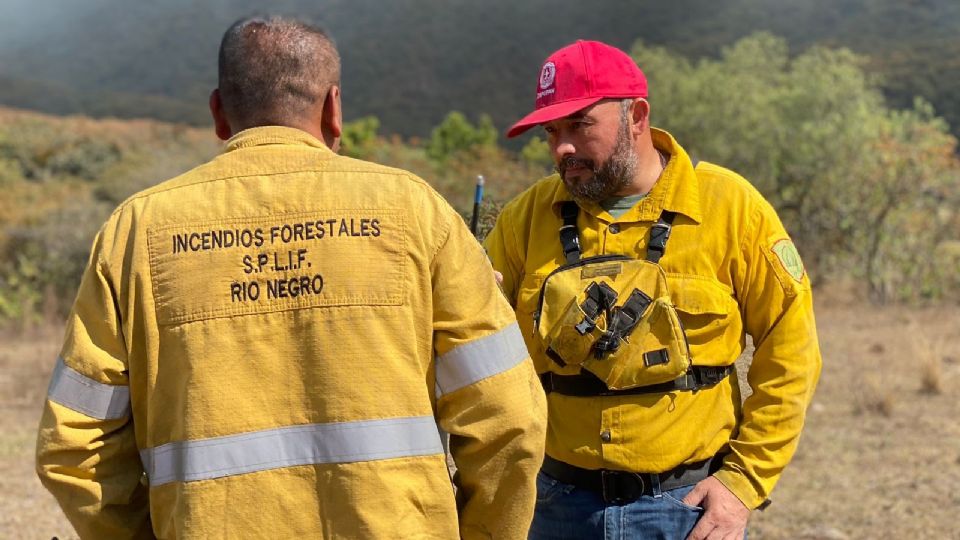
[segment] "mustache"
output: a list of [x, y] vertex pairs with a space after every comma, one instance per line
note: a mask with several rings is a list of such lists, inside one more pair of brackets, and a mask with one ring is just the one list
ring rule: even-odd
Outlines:
[[594, 161], [589, 159], [582, 159], [571, 156], [567, 156], [555, 167], [556, 171], [560, 173], [561, 176], [564, 176], [567, 169], [571, 167], [582, 167], [594, 171], [596, 170]]

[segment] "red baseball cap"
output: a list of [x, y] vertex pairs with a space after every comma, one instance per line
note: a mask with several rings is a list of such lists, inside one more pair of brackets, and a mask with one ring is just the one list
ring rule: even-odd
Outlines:
[[507, 138], [514, 137], [537, 125], [567, 116], [606, 98], [626, 98], [647, 97], [647, 84], [646, 77], [633, 60], [623, 51], [601, 42], [580, 40], [560, 49], [548, 57], [541, 69], [536, 92], [535, 110], [513, 125], [507, 132]]

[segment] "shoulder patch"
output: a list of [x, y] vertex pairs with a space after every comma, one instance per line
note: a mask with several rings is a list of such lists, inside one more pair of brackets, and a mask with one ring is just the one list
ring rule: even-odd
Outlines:
[[798, 282], [802, 281], [805, 271], [801, 258], [793, 242], [789, 239], [781, 239], [774, 243], [771, 250], [787, 273]]

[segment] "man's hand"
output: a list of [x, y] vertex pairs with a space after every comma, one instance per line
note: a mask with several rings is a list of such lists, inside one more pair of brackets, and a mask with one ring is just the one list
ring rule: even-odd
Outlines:
[[687, 538], [689, 540], [738, 540], [743, 538], [745, 533], [750, 511], [730, 490], [714, 477], [711, 476], [697, 484], [691, 492], [683, 499], [683, 503], [704, 508], [704, 513]]
[[503, 275], [501, 272], [494, 270], [493, 273], [495, 278], [498, 285], [502, 285], [503, 279]]

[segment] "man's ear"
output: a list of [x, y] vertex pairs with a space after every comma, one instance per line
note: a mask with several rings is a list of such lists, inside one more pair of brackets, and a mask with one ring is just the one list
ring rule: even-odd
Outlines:
[[342, 112], [340, 95], [340, 91], [338, 85], [332, 85], [327, 93], [323, 105], [321, 123], [321, 131], [325, 144], [334, 151], [338, 151], [340, 138], [342, 134]]
[[648, 101], [643, 98], [637, 98], [633, 100], [632, 109], [632, 121], [634, 132], [637, 134], [642, 134], [649, 126], [649, 120], [650, 106]]
[[220, 139], [225, 141], [229, 139], [233, 133], [225, 114], [222, 101], [220, 94], [219, 89], [215, 89], [210, 93], [209, 103], [209, 107], [214, 121], [216, 134]]

